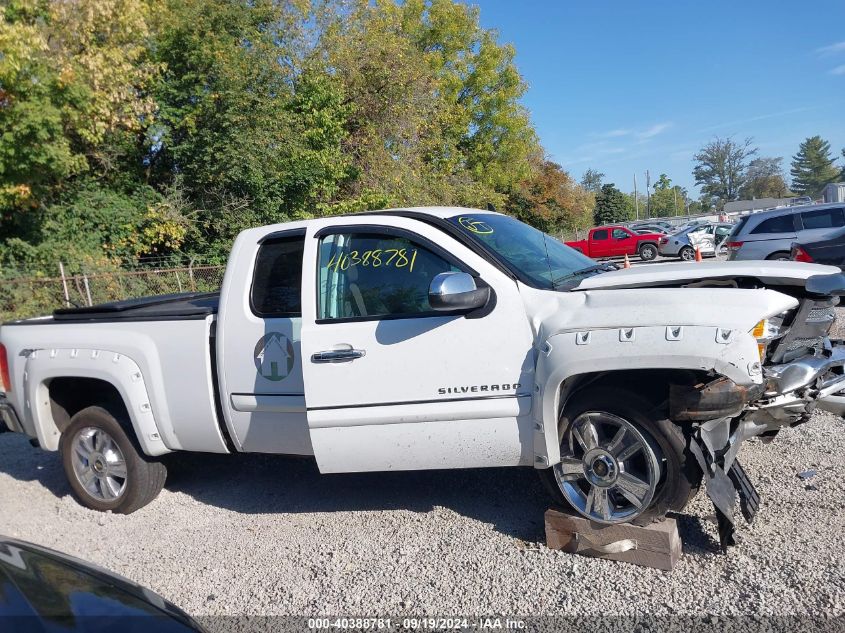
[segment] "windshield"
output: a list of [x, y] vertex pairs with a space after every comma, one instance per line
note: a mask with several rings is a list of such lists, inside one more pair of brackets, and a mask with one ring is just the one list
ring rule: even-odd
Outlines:
[[535, 287], [553, 289], [560, 282], [598, 269], [596, 262], [552, 237], [509, 216], [489, 213], [476, 213], [450, 217], [449, 221], [482, 245], [515, 272], [524, 277]]

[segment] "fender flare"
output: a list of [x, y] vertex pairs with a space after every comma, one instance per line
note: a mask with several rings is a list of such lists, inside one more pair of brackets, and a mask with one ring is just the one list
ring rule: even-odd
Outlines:
[[662, 369], [681, 369], [712, 371], [741, 385], [750, 386], [762, 383], [762, 377], [756, 341], [749, 333], [708, 326], [648, 326], [560, 332], [549, 337], [539, 351], [532, 414], [534, 425], [534, 465], [541, 470], [560, 462], [558, 421], [562, 386], [569, 380], [580, 375], [606, 371]]
[[60, 433], [52, 421], [47, 383], [52, 379], [62, 377], [99, 379], [112, 385], [122, 398], [141, 448], [148, 456], [158, 456], [171, 451], [163, 442], [156, 423], [143, 375], [137, 363], [126, 355], [106, 350], [73, 348], [31, 349], [27, 358], [24, 375], [25, 414], [32, 420], [40, 446], [46, 450], [54, 451], [58, 449]]

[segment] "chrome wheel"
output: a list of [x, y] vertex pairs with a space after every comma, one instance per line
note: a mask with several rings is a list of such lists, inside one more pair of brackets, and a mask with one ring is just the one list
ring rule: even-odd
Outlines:
[[661, 469], [662, 457], [658, 447], [634, 425], [621, 417], [606, 412], [585, 412], [577, 417], [568, 427], [561, 446], [561, 463], [554, 466], [555, 479], [566, 500], [581, 514], [599, 523], [619, 523], [629, 521], [646, 511], [653, 499], [662, 475]]
[[693, 249], [689, 247], [685, 247], [681, 249], [680, 256], [682, 260], [687, 261], [693, 261], [695, 258], [695, 253]]
[[72, 466], [75, 476], [86, 492], [97, 500], [109, 502], [116, 500], [124, 493], [127, 481], [127, 470], [126, 461], [122, 452], [112, 437], [102, 429], [94, 427], [84, 427], [73, 438]]

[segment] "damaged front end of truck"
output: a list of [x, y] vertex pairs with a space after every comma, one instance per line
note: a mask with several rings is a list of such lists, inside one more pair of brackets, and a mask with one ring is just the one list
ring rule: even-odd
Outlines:
[[763, 379], [760, 385], [740, 386], [724, 376], [694, 385], [674, 385], [670, 387], [669, 414], [673, 421], [689, 425], [689, 449], [703, 472], [708, 495], [715, 507], [722, 550], [734, 544], [734, 510], [738, 498], [741, 512], [746, 521], [752, 522], [759, 506], [759, 495], [736, 457], [744, 440], [755, 437], [770, 442], [781, 429], [805, 423], [817, 407], [842, 415], [845, 410], [845, 384], [845, 345], [833, 343], [828, 336], [836, 317], [835, 307], [845, 290], [845, 274], [809, 277], [796, 308], [762, 321], [754, 329], [761, 360], [759, 369]]

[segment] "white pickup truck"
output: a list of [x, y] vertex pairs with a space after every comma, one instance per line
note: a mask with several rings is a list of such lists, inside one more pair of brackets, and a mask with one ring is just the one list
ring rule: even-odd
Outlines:
[[806, 421], [815, 406], [845, 412], [845, 353], [827, 339], [838, 295], [845, 292], [845, 279], [839, 269], [787, 261], [666, 264], [617, 271], [612, 264], [598, 264], [554, 239], [504, 214], [459, 208], [411, 208], [309, 220], [246, 230], [236, 239], [220, 293], [156, 297], [57, 311], [51, 316], [4, 324], [0, 330], [0, 412], [8, 430], [26, 434], [44, 450], [59, 450], [73, 493], [88, 508], [129, 513], [152, 501], [165, 483], [167, 453], [178, 451], [279, 453], [314, 456], [321, 472], [520, 466], [537, 468], [555, 499], [599, 523], [646, 522], [683, 508], [703, 480], [717, 509], [724, 544], [730, 543], [737, 492], [745, 519], [752, 519], [759, 499], [735, 456], [743, 439], [773, 437], [780, 428]]

